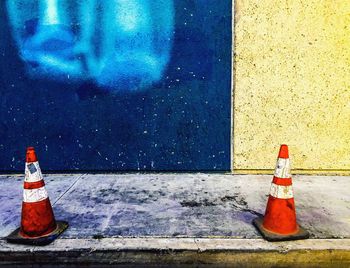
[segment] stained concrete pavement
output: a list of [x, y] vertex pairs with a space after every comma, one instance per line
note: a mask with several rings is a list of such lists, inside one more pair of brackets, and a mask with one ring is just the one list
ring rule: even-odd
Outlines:
[[[57, 219], [67, 220], [70, 224], [68, 230], [56, 241], [48, 247], [41, 248], [19, 247], [7, 244], [4, 240], [5, 236], [19, 226], [22, 197], [23, 176], [0, 176], [0, 241], [3, 253], [15, 251], [43, 251], [77, 250], [92, 247], [102, 250], [117, 245], [118, 251], [122, 251], [124, 239], [131, 239], [130, 246], [123, 249], [141, 250], [143, 245], [147, 250], [147, 239], [159, 239], [153, 241], [154, 248], [178, 250], [201, 250], [198, 245], [206, 241], [202, 250], [218, 249], [238, 251], [242, 250], [259, 251], [273, 250], [282, 251], [296, 249], [298, 244], [305, 250], [310, 250], [314, 247], [324, 245], [324, 249], [350, 251], [350, 177], [322, 176], [293, 176], [293, 185], [297, 211], [298, 222], [309, 231], [312, 239], [302, 243], [286, 242], [274, 248], [273, 244], [262, 241], [260, 236], [251, 223], [252, 219], [264, 213], [271, 180], [271, 175], [184, 174], [126, 174], [110, 175], [67, 174], [65, 175], [48, 175], [44, 177], [55, 214]], [[182, 248], [186, 240], [189, 248]], [[232, 249], [227, 245], [235, 245]]]

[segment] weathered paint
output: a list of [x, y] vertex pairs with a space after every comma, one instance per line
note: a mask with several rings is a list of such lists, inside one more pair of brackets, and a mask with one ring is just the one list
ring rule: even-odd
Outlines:
[[287, 159], [283, 158], [278, 158], [276, 165], [275, 172], [274, 171], [274, 176], [281, 178], [290, 178], [290, 160], [288, 157]]
[[24, 189], [23, 192], [23, 201], [27, 203], [32, 203], [41, 201], [48, 198], [48, 194], [44, 186], [36, 189]]
[[270, 195], [273, 197], [281, 199], [288, 199], [293, 198], [293, 192], [292, 185], [286, 186], [278, 185], [272, 182], [270, 190]]
[[242, 173], [247, 169], [254, 170], [273, 169], [276, 150], [281, 143], [289, 143], [294, 169], [304, 172], [308, 170], [326, 170], [316, 173], [340, 173], [350, 170], [349, 150], [350, 146], [350, 103], [350, 37], [349, 33], [350, 17], [350, 1], [330, 1], [304, 0], [300, 1], [284, 0], [237, 0], [236, 4], [235, 27], [235, 65], [233, 163], [233, 168]]

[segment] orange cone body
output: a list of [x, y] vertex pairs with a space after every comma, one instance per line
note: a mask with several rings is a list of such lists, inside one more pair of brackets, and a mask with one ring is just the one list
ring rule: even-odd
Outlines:
[[7, 238], [7, 241], [11, 243], [38, 245], [45, 245], [51, 243], [55, 239], [68, 227], [68, 223], [63, 221], [58, 221], [56, 222], [52, 208], [45, 185], [39, 164], [33, 147], [28, 147], [26, 154], [25, 175], [22, 207], [21, 226], [10, 234]]
[[47, 193], [37, 158], [33, 147], [27, 148], [25, 170], [25, 176], [23, 197], [22, 210], [21, 225], [20, 234], [25, 237], [38, 237], [52, 232], [57, 227], [50, 201]]
[[281, 234], [287, 234], [296, 233], [298, 230], [298, 226], [296, 222], [296, 216], [293, 193], [292, 186], [292, 181], [290, 173], [290, 168], [288, 148], [286, 145], [282, 145], [280, 149], [279, 155], [273, 180], [271, 186], [270, 193], [267, 205], [263, 222], [263, 226], [267, 229], [273, 232]]
[[292, 240], [306, 238], [308, 237], [308, 233], [297, 224], [296, 214], [292, 184], [292, 179], [290, 173], [290, 165], [288, 147], [287, 145], [281, 145], [274, 175], [270, 190], [270, 194], [268, 200], [264, 218], [262, 219], [255, 219], [254, 224], [267, 240], [273, 241], [288, 240]]

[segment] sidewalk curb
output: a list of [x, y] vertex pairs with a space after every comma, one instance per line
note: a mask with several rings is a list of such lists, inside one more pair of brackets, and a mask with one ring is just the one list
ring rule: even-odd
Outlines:
[[91, 239], [58, 239], [53, 244], [43, 247], [32, 247], [8, 244], [5, 240], [0, 240], [0, 264], [48, 264], [52, 263], [81, 264], [85, 263], [102, 264], [122, 264], [131, 263], [135, 265], [140, 264], [154, 265], [158, 264], [181, 265], [179, 264], [193, 265], [202, 264], [219, 266], [234, 265], [254, 267], [284, 267], [290, 265], [296, 265], [300, 267], [342, 267], [350, 265], [350, 239], [312, 239], [300, 241], [270, 243], [261, 239], [208, 238], [169, 238], [146, 237], [142, 238], [113, 238]]

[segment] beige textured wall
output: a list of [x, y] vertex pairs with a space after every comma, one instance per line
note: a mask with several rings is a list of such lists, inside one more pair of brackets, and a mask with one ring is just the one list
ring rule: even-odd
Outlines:
[[293, 169], [322, 170], [350, 170], [350, 1], [341, 0], [237, 0], [235, 6], [235, 60], [234, 111], [233, 166], [234, 170], [247, 169], [270, 169], [274, 167], [279, 145], [285, 143], [289, 144]]

